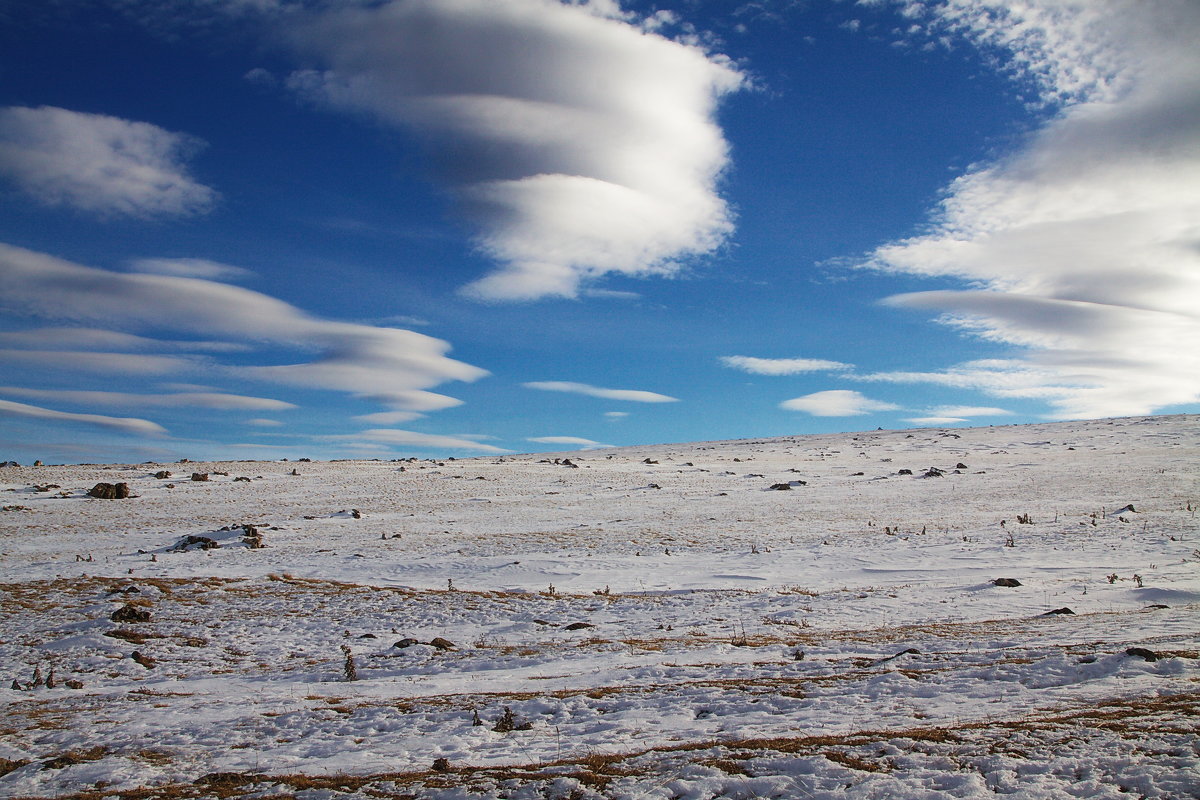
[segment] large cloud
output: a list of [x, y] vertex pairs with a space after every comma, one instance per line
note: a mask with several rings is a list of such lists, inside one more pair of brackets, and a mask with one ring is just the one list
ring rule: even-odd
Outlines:
[[[231, 374], [300, 386], [348, 392], [376, 399], [395, 410], [422, 411], [450, 406], [459, 401], [426, 391], [450, 380], [473, 381], [487, 374], [484, 370], [446, 357], [449, 343], [411, 331], [326, 320], [308, 315], [287, 303], [251, 290], [200, 279], [158, 275], [117, 273], [75, 264], [40, 253], [0, 244], [0, 305], [15, 314], [90, 324], [207, 336], [217, 335], [252, 343], [319, 352], [316, 359], [285, 365], [224, 367]], [[80, 353], [80, 364], [105, 355], [127, 359], [167, 358], [124, 354]]]
[[962, 277], [974, 284], [970, 290], [922, 292], [890, 298], [893, 305], [943, 312], [942, 321], [990, 340], [1023, 348], [1024, 355], [997, 363], [975, 363], [936, 373], [887, 373], [869, 376], [878, 380], [929, 381], [980, 389], [999, 396], [1044, 398], [1062, 418], [1147, 413], [1163, 407], [1200, 401], [1200, 50], [1200, 4], [1186, 0], [1065, 2], [1052, 0], [1014, 4], [997, 0], [956, 0], [932, 5], [909, 3], [910, 13], [934, 29], [960, 34], [1001, 55], [1019, 78], [1030, 81], [1055, 114], [1011, 157], [964, 175], [951, 185], [931, 232], [879, 248], [869, 263], [878, 269], [922, 275]]
[[421, 134], [440, 165], [442, 175], [477, 228], [479, 246], [504, 266], [467, 287], [467, 294], [490, 300], [531, 299], [551, 295], [576, 296], [583, 281], [608, 273], [667, 274], [676, 270], [675, 258], [712, 251], [732, 229], [729, 211], [716, 192], [716, 183], [727, 161], [727, 146], [712, 117], [719, 97], [740, 87], [743, 76], [723, 60], [639, 28], [624, 19], [614, 3], [569, 4], [551, 0], [396, 0], [375, 6], [329, 11], [290, 27], [289, 43], [321, 67], [292, 74], [289, 86], [331, 107], [360, 113]]
[[208, 210], [217, 197], [216, 191], [195, 181], [187, 172], [184, 159], [201, 145], [198, 139], [167, 131], [149, 123], [44, 106], [36, 108], [16, 107], [0, 108], [0, 175], [9, 178], [26, 193], [45, 205], [64, 205], [103, 215], [147, 216], [196, 214]]

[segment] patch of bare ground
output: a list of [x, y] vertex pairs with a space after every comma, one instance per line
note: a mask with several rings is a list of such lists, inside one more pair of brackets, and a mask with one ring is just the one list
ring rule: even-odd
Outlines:
[[[845, 734], [698, 741], [615, 754], [588, 752], [577, 757], [535, 764], [482, 767], [440, 761], [427, 770], [362, 775], [269, 774], [257, 772], [227, 772], [204, 774], [192, 782], [120, 791], [98, 790], [56, 795], [59, 800], [198, 800], [203, 797], [230, 800], [255, 796], [287, 797], [301, 791], [318, 790], [381, 798], [419, 798], [432, 789], [479, 790], [517, 784], [546, 784], [565, 777], [603, 793], [616, 780], [653, 777], [656, 764], [667, 774], [677, 773], [682, 763], [705, 766], [729, 775], [754, 776], [769, 773], [769, 760], [785, 756], [819, 757], [845, 768], [870, 774], [896, 771], [898, 754], [902, 754], [911, 770], [913, 759], [950, 757], [964, 764], [982, 755], [1001, 753], [1022, 758], [1085, 739], [1099, 728], [1138, 748], [1151, 734], [1174, 734], [1188, 739], [1193, 748], [1200, 739], [1200, 691], [1180, 694], [1117, 698], [1091, 703], [1086, 707], [1047, 710], [1014, 719], [965, 722], [954, 725], [859, 731]], [[104, 756], [102, 752], [65, 753], [46, 762], [65, 765]], [[150, 761], [165, 757], [158, 752], [142, 751], [135, 756]], [[25, 764], [0, 761], [0, 768], [15, 769]]]

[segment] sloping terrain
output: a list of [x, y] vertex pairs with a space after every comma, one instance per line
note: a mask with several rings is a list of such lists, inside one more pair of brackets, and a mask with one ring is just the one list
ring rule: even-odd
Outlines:
[[[982, 795], [1182, 798], [1200, 796], [1200, 521], [1200, 419], [1178, 416], [971, 429], [886, 431], [435, 462], [293, 462], [0, 468], [0, 649], [5, 703], [0, 738], [0, 795], [7, 797], [749, 797], [969, 797]], [[97, 499], [86, 495], [99, 482], [128, 484], [128, 499]]]

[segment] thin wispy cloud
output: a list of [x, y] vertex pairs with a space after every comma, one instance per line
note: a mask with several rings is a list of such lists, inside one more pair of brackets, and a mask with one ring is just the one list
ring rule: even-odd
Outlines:
[[499, 454], [513, 452], [508, 450], [467, 438], [431, 434], [395, 429], [370, 429], [355, 434], [336, 438], [366, 440], [370, 442], [426, 449], [455, 450], [465, 450]]
[[254, 273], [244, 268], [205, 259], [191, 258], [145, 258], [131, 261], [129, 266], [132, 271], [144, 273], [196, 278], [220, 281], [231, 281], [242, 280], [253, 277]]
[[125, 407], [151, 407], [166, 408], [191, 407], [221, 410], [256, 410], [265, 411], [295, 409], [297, 405], [276, 399], [221, 393], [205, 392], [201, 393], [193, 392], [162, 394], [146, 394], [104, 391], [64, 390], [48, 390], [6, 386], [0, 386], [0, 394], [75, 405]]
[[545, 436], [541, 437], [530, 437], [525, 440], [532, 443], [543, 444], [576, 445], [586, 449], [599, 448], [607, 448], [612, 446], [582, 437], [566, 436]]
[[[240, 287], [192, 278], [111, 272], [75, 264], [40, 253], [0, 244], [0, 278], [4, 285], [3, 303], [24, 316], [47, 317], [83, 323], [142, 327], [205, 335], [217, 332], [229, 338], [320, 352], [317, 359], [293, 364], [261, 366], [225, 365], [221, 369], [229, 374], [310, 388], [321, 388], [377, 398], [395, 410], [423, 411], [460, 402], [426, 391], [433, 386], [453, 380], [473, 381], [487, 374], [485, 370], [448, 358], [449, 343], [411, 331], [319, 319], [275, 298]], [[70, 362], [85, 366], [105, 362], [130, 372], [136, 364], [161, 367], [160, 372], [186, 364], [182, 359], [132, 354], [85, 353]], [[31, 358], [34, 351], [0, 351], [2, 358]], [[44, 363], [50, 366], [72, 356], [59, 353]]]
[[564, 4], [553, 0], [400, 0], [368, 7], [339, 8], [289, 23], [284, 37], [292, 48], [319, 66], [293, 73], [286, 82], [291, 89], [330, 108], [362, 114], [421, 135], [438, 166], [443, 181], [477, 231], [478, 246], [502, 266], [466, 287], [467, 294], [484, 300], [529, 300], [547, 296], [577, 296], [582, 283], [611, 272], [631, 275], [672, 274], [679, 258], [714, 251], [732, 230], [731, 213], [717, 192], [717, 182], [728, 161], [728, 147], [714, 119], [718, 99], [742, 86], [744, 78], [728, 61], [642, 29], [613, 3]]
[[7, 400], [0, 400], [0, 415], [80, 424], [114, 430], [122, 433], [140, 436], [157, 436], [167, 434], [166, 429], [152, 421], [136, 418], [121, 418], [90, 414], [65, 412]]
[[1194, 222], [1200, 215], [1200, 52], [1200, 5], [1186, 2], [1130, 3], [1107, 0], [1078, 4], [954, 0], [926, 8], [921, 16], [934, 29], [947, 28], [1007, 55], [1005, 62], [1058, 112], [1011, 156], [968, 173], [951, 184], [931, 232], [880, 247], [868, 265], [891, 272], [964, 278], [974, 286], [970, 290], [919, 292], [889, 298], [891, 305], [941, 313], [941, 321], [967, 333], [1017, 348], [1020, 355], [1001, 365], [960, 364], [941, 373], [894, 372], [874, 379], [933, 382], [980, 389], [997, 396], [1045, 399], [1058, 417], [1097, 417], [1143, 413], [1200, 400], [1200, 256]]
[[658, 393], [642, 390], [612, 389], [596, 387], [581, 383], [556, 381], [545, 381], [543, 382], [529, 382], [522, 384], [526, 388], [544, 391], [572, 393], [604, 399], [645, 403], [655, 403], [678, 402], [678, 398]]
[[780, 403], [780, 409], [805, 412], [814, 416], [831, 417], [859, 416], [875, 412], [896, 410], [901, 408], [894, 404], [869, 398], [858, 392], [850, 390], [827, 390], [798, 397]]
[[724, 356], [719, 359], [720, 363], [727, 367], [753, 374], [776, 376], [791, 375], [823, 371], [840, 371], [853, 369], [853, 365], [830, 360], [803, 358], [762, 358], [743, 356]]
[[27, 195], [47, 206], [67, 206], [101, 215], [141, 217], [190, 215], [206, 212], [218, 198], [216, 191], [194, 180], [186, 168], [186, 160], [204, 144], [199, 139], [168, 131], [148, 123], [46, 106], [34, 108], [18, 107], [0, 108], [0, 178], [7, 178]]

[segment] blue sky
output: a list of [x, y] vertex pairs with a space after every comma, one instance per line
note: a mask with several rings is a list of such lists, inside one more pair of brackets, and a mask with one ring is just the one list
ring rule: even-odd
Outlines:
[[0, 16], [0, 459], [90, 462], [231, 458], [465, 456], [896, 427], [971, 425], [1200, 411], [1200, 6], [1188, 0], [1032, 0], [884, 0], [633, 3], [538, 0], [7, 0]]

